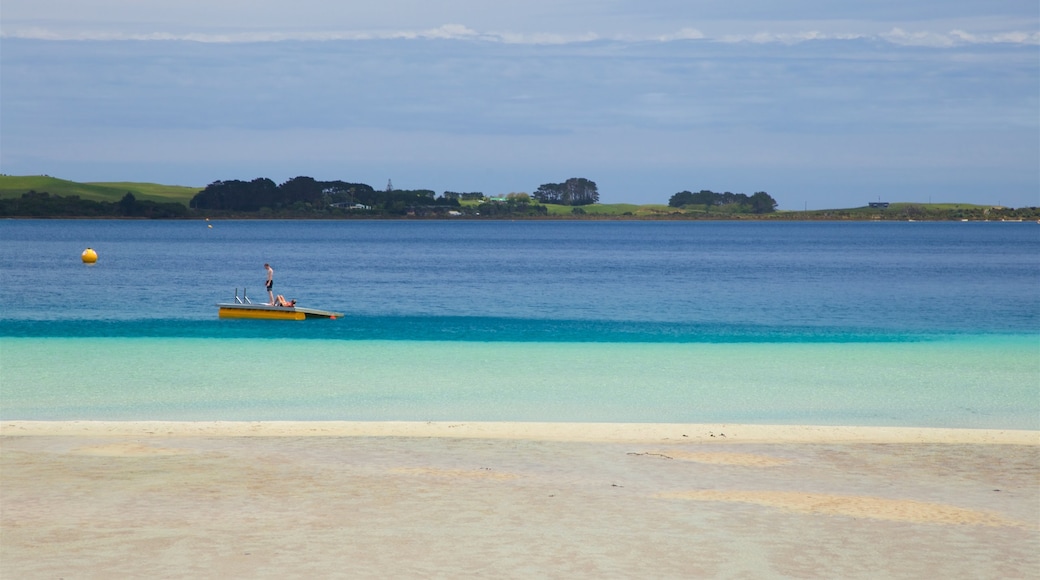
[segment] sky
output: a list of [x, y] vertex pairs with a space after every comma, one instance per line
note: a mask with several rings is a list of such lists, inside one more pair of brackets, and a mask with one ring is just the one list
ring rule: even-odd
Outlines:
[[300, 175], [386, 187], [494, 194], [534, 191], [540, 185], [580, 176], [597, 182], [602, 203], [664, 203], [679, 191], [767, 192], [787, 210], [857, 207], [872, 201], [1040, 206], [1040, 4], [1034, 0], [785, 0], [382, 0], [378, 2], [316, 0], [4, 0], [0, 17], [0, 172], [12, 175], [44, 174], [77, 181], [141, 181], [202, 187], [216, 180], [270, 178], [279, 183]]

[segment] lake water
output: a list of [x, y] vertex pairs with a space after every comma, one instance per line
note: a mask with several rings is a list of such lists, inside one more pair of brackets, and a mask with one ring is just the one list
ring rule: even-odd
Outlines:
[[[753, 223], [726, 222], [220, 221], [9, 220], [0, 224], [0, 419], [340, 420], [438, 420], [732, 422], [1020, 428], [1040, 429], [1040, 226], [1028, 223]], [[275, 268], [275, 291], [308, 306], [345, 312], [341, 319], [292, 322], [217, 319], [216, 305], [246, 291], [254, 301], [266, 301], [264, 262]], [[89, 246], [99, 253], [97, 265], [84, 265], [79, 254]]]

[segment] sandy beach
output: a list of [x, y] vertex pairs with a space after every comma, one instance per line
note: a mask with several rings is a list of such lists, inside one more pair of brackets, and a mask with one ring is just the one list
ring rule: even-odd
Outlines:
[[5, 422], [0, 423], [0, 575], [6, 578], [250, 577], [520, 577], [797, 578], [1035, 578], [1040, 576], [1040, 433], [1034, 431], [742, 425], [342, 422]]

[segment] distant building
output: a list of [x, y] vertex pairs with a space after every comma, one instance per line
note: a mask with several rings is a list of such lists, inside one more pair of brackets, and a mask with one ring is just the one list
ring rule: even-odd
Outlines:
[[878, 201], [880, 202], [869, 202], [869, 207], [872, 208], [878, 208], [885, 209], [889, 207], [889, 202], [882, 202]]

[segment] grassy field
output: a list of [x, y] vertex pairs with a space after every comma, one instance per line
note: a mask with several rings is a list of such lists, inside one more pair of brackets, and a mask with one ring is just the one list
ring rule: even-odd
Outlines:
[[44, 192], [65, 197], [74, 196], [95, 201], [119, 201], [130, 191], [138, 200], [149, 200], [157, 202], [178, 202], [187, 205], [191, 198], [204, 188], [198, 187], [172, 186], [150, 183], [120, 182], [82, 183], [46, 176], [18, 176], [0, 175], [0, 198], [16, 198], [29, 191]]

